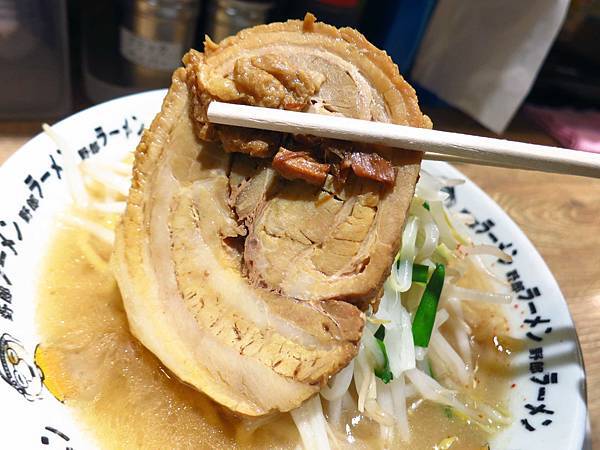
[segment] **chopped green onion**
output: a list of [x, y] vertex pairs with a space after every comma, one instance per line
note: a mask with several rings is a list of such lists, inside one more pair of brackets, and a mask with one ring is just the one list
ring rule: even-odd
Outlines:
[[431, 260], [436, 263], [447, 265], [453, 257], [452, 251], [443, 243], [440, 243], [436, 248], [434, 252], [431, 256]]
[[429, 266], [418, 264], [413, 264], [412, 279], [413, 283], [414, 282], [426, 283], [428, 279]]
[[453, 418], [453, 411], [452, 407], [448, 406], [444, 406], [443, 411], [444, 415], [448, 418], [451, 419]]
[[381, 325], [379, 326], [374, 334], [374, 337], [379, 340], [383, 341], [385, 337], [385, 327], [383, 324], [379, 324]]
[[389, 361], [385, 345], [383, 341], [385, 337], [385, 329], [384, 325], [380, 325], [374, 335], [377, 343], [383, 355], [384, 359], [384, 363], [383, 368], [375, 368], [374, 371], [375, 375], [379, 378], [386, 384], [390, 382], [393, 378], [393, 374], [390, 369]]
[[427, 284], [416, 312], [413, 320], [412, 329], [415, 346], [428, 347], [429, 342], [432, 332], [440, 296], [443, 287], [445, 275], [445, 266], [441, 264], [437, 264]]
[[430, 206], [428, 202], [426, 200], [423, 204], [423, 207], [427, 210], [429, 211], [430, 210]]
[[427, 365], [429, 372], [430, 377], [437, 381], [437, 379], [435, 375], [432, 367], [431, 362], [428, 357], [427, 361]]

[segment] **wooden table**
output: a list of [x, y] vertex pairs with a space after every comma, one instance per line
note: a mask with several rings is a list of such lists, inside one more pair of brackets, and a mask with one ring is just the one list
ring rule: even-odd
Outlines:
[[[552, 271], [568, 303], [581, 344], [587, 376], [588, 405], [592, 428], [592, 448], [600, 448], [600, 270], [600, 179], [540, 173], [529, 171], [492, 168], [456, 163], [457, 168], [489, 194], [511, 217], [521, 228], [538, 250]], [[437, 129], [484, 135], [496, 137], [462, 114], [444, 111], [428, 111]], [[558, 145], [555, 141], [519, 113], [503, 137], [509, 139], [546, 145]]]
[[[556, 278], [569, 305], [580, 339], [587, 372], [588, 403], [592, 426], [592, 439], [594, 447], [600, 446], [600, 271], [598, 267], [600, 247], [600, 180], [569, 176], [460, 164], [456, 166], [495, 199], [520, 226], [542, 255]], [[0, 164], [40, 129], [40, 122], [0, 122]], [[441, 110], [428, 111], [438, 129], [493, 136], [469, 118], [455, 111]], [[551, 139], [519, 114], [503, 137], [510, 139], [550, 145], [557, 144]]]

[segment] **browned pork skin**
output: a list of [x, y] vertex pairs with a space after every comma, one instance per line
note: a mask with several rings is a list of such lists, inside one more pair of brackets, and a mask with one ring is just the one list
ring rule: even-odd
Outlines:
[[[128, 207], [117, 230], [113, 264], [132, 331], [176, 376], [237, 413], [255, 416], [293, 409], [315, 393], [356, 355], [364, 321], [363, 310], [377, 299], [399, 245], [404, 217], [413, 195], [420, 159], [416, 155], [378, 147], [359, 147], [366, 156], [350, 156], [331, 142], [323, 145], [306, 137], [291, 141], [275, 133], [250, 132], [214, 127], [206, 122], [206, 105], [214, 99], [428, 127], [430, 122], [418, 109], [416, 97], [387, 55], [373, 47], [356, 30], [331, 28], [309, 16], [304, 20], [255, 27], [217, 44], [207, 41], [204, 54], [192, 50], [185, 58], [186, 67], [176, 71], [161, 110], [137, 147]], [[382, 183], [341, 171], [366, 172], [381, 179]], [[292, 178], [302, 172], [301, 180], [288, 180], [270, 167], [273, 154], [276, 169]], [[325, 171], [332, 160], [338, 174]], [[391, 170], [375, 154], [391, 163]]]
[[331, 165], [318, 163], [308, 152], [296, 151], [290, 151], [282, 147], [273, 159], [272, 166], [280, 175], [289, 180], [300, 179], [317, 186], [322, 186], [325, 182]]
[[341, 168], [343, 169], [347, 166], [351, 167], [353, 171], [357, 176], [377, 181], [390, 185], [394, 184], [395, 178], [394, 170], [390, 162], [376, 153], [365, 153], [356, 151], [354, 152], [348, 152], [344, 157], [341, 164]]

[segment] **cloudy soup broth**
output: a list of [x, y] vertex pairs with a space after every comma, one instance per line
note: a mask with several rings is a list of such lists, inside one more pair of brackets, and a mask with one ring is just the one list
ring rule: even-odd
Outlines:
[[[300, 436], [289, 413], [256, 419], [246, 419], [233, 415], [201, 393], [182, 383], [164, 367], [156, 357], [141, 345], [129, 331], [127, 318], [109, 262], [112, 248], [96, 239], [84, 229], [60, 226], [45, 261], [36, 314], [42, 340], [36, 358], [45, 375], [45, 384], [56, 397], [75, 412], [82, 425], [103, 448], [297, 448], [301, 443]], [[466, 304], [465, 319], [472, 329], [472, 345], [476, 370], [470, 395], [502, 409], [510, 386], [510, 349], [519, 346], [508, 335], [508, 325], [499, 308], [492, 305]], [[451, 449], [485, 449], [491, 435], [448, 407], [409, 397], [410, 442], [395, 440], [392, 448], [430, 449], [442, 442], [451, 443]], [[339, 448], [384, 448], [379, 425], [358, 412], [354, 401], [352, 406], [342, 410], [342, 427], [336, 433]], [[118, 218], [114, 215], [98, 214], [87, 217], [94, 222], [111, 227]]]

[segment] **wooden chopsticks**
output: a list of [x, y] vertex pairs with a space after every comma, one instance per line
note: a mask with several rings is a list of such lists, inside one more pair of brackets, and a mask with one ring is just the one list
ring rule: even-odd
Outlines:
[[448, 132], [411, 127], [342, 117], [217, 102], [213, 101], [209, 105], [207, 114], [210, 122], [215, 123], [297, 134], [304, 134], [356, 142], [372, 143], [410, 150], [425, 152], [425, 159], [446, 160], [452, 162], [466, 162], [476, 164], [515, 168], [600, 178], [600, 154], [596, 154], [554, 147]]

